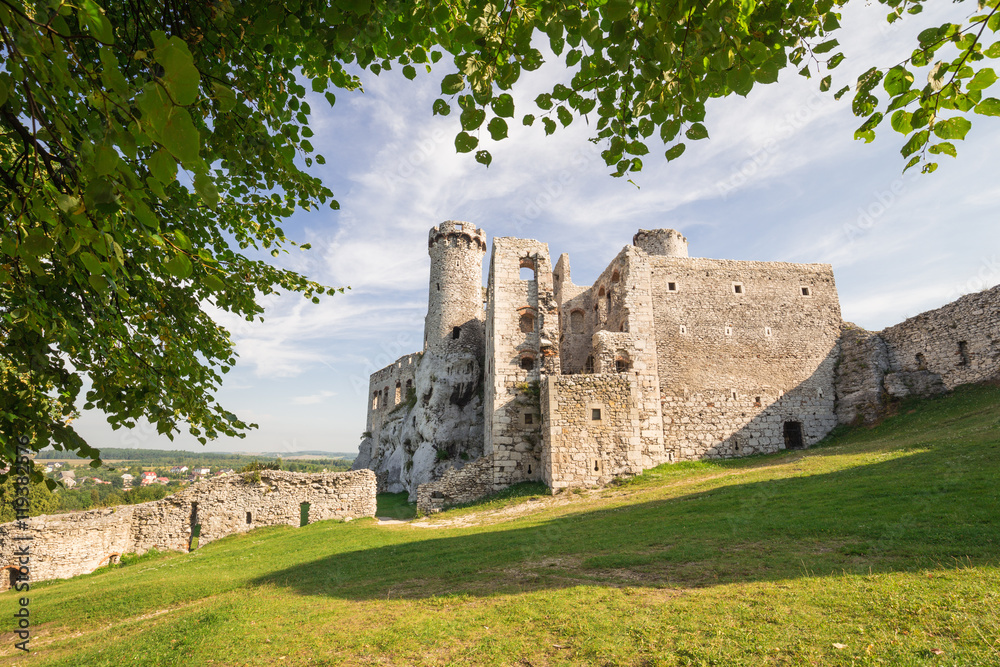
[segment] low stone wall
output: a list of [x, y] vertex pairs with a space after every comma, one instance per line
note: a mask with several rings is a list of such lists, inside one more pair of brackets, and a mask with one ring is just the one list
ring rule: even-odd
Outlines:
[[861, 421], [872, 423], [883, 411], [888, 400], [914, 395], [932, 395], [960, 385], [1000, 378], [1000, 286], [979, 293], [967, 295], [941, 308], [923, 313], [877, 333], [869, 332], [849, 323], [843, 326], [841, 338], [841, 356], [837, 371], [837, 418], [842, 423]]
[[[199, 547], [228, 535], [271, 525], [299, 525], [304, 503], [308, 503], [308, 522], [332, 519], [349, 519], [374, 516], [376, 508], [375, 474], [366, 469], [344, 473], [303, 474], [280, 471], [260, 471], [260, 482], [251, 478], [252, 473], [236, 474], [195, 483], [164, 499], [141, 504], [58, 515], [33, 517], [24, 521], [27, 531], [17, 521], [0, 525], [0, 565], [9, 572], [0, 579], [0, 590], [8, 590], [12, 581], [11, 569], [18, 566], [16, 548], [30, 544], [30, 581], [70, 577], [90, 572], [125, 553], [143, 553], [151, 549], [187, 551], [190, 547], [193, 526], [200, 526]], [[18, 541], [14, 537], [29, 536], [30, 540]]]
[[449, 468], [439, 480], [419, 485], [417, 496], [417, 511], [423, 513], [437, 512], [448, 506], [469, 502], [483, 497], [493, 492], [493, 457], [483, 456], [459, 469]]

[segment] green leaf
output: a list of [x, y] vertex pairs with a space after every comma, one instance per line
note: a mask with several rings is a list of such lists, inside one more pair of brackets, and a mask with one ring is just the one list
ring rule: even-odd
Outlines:
[[409, 80], [413, 80], [416, 76], [416, 72], [415, 68], [411, 65], [406, 65], [402, 68], [402, 72], [405, 78]]
[[37, 257], [44, 255], [52, 250], [55, 244], [53, 240], [47, 236], [39, 229], [35, 229], [25, 238], [21, 245], [21, 250], [32, 256]]
[[193, 268], [190, 260], [185, 253], [177, 253], [168, 261], [163, 265], [168, 273], [179, 279], [186, 279], [191, 275]]
[[910, 137], [909, 141], [905, 144], [901, 150], [902, 157], [908, 157], [915, 152], [919, 150], [927, 143], [929, 136], [928, 130], [923, 130], [916, 133]]
[[153, 54], [156, 61], [163, 67], [164, 71], [161, 81], [175, 103], [182, 106], [192, 105], [197, 100], [200, 78], [200, 73], [193, 63], [193, 57], [186, 43], [178, 37], [172, 36], [164, 43], [156, 48]]
[[971, 81], [967, 84], [967, 88], [969, 91], [986, 89], [992, 85], [998, 78], [993, 69], [989, 68], [984, 68], [975, 74]]
[[176, 179], [177, 167], [176, 161], [167, 150], [159, 148], [147, 162], [151, 175], [164, 185], [169, 185]]
[[886, 75], [883, 84], [884, 89], [892, 96], [896, 97], [903, 94], [911, 87], [914, 80], [912, 73], [900, 66], [895, 66]]
[[494, 117], [488, 124], [487, 128], [490, 133], [491, 137], [494, 141], [499, 141], [508, 137], [508, 126], [504, 118]]
[[532, 114], [526, 114], [521, 121], [524, 126], [529, 126], [533, 125], [536, 117]]
[[603, 7], [602, 12], [604, 17], [611, 21], [616, 22], [628, 17], [632, 10], [631, 3], [626, 0], [611, 0]]
[[474, 137], [463, 131], [458, 134], [455, 139], [455, 144], [457, 152], [462, 153], [468, 153], [475, 149], [478, 144], [478, 138]]
[[186, 233], [182, 230], [180, 228], [172, 230], [177, 246], [184, 250], [191, 250], [192, 245]]
[[953, 157], [957, 157], [957, 152], [955, 147], [953, 144], [946, 142], [942, 142], [929, 147], [928, 152], [934, 154], [945, 154]]
[[945, 140], [963, 140], [968, 132], [971, 128], [971, 122], [967, 119], [961, 116], [955, 117], [940, 121], [935, 124], [933, 129], [936, 136]]
[[834, 69], [843, 61], [845, 57], [843, 53], [838, 53], [833, 56], [827, 61], [827, 65], [828, 69]]
[[536, 104], [540, 109], [545, 110], [550, 110], [553, 106], [551, 94], [544, 93], [537, 96], [535, 100]]
[[670, 148], [665, 152], [665, 156], [668, 162], [678, 158], [684, 153], [686, 147], [684, 143], [678, 143]]
[[171, 112], [164, 128], [160, 135], [159, 140], [165, 148], [184, 164], [193, 164], [198, 160], [200, 149], [200, 136], [192, 121], [190, 116], [186, 109], [178, 107]]
[[845, 86], [836, 92], [833, 99], [838, 100], [845, 94], [850, 91], [850, 86]]
[[199, 172], [195, 174], [193, 181], [196, 191], [209, 208], [213, 210], [217, 208], [219, 201], [219, 194], [216, 186], [214, 182], [208, 174], [203, 172]]
[[449, 104], [445, 100], [441, 99], [436, 99], [432, 106], [433, 111], [433, 115], [439, 115], [446, 116], [450, 114], [451, 109]]
[[573, 118], [572, 114], [567, 108], [563, 106], [559, 106], [557, 109], [557, 115], [558, 119], [563, 126], [568, 126], [572, 122]]
[[514, 103], [513, 98], [510, 94], [504, 93], [494, 98], [491, 102], [491, 107], [497, 116], [512, 118], [514, 114]]
[[694, 123], [685, 133], [688, 139], [694, 140], [698, 140], [706, 138], [709, 136], [708, 132], [704, 125], [700, 123]]
[[76, 197], [68, 194], [58, 193], [56, 196], [56, 202], [59, 209], [65, 212], [75, 211], [80, 206], [80, 200]]
[[832, 75], [828, 75], [822, 79], [820, 83], [820, 88], [821, 92], [825, 92], [829, 90], [831, 86], [832, 80]]
[[201, 277], [201, 283], [211, 291], [216, 293], [225, 291], [226, 287], [225, 282], [212, 273], [207, 273]]
[[477, 162], [484, 165], [488, 168], [492, 161], [492, 157], [488, 150], [480, 150], [476, 152], [475, 158]]
[[993, 44], [984, 50], [983, 53], [986, 57], [994, 59], [1000, 58], [1000, 41]]
[[977, 114], [991, 116], [1000, 116], [1000, 101], [996, 98], [987, 98], [975, 106], [974, 112]]
[[905, 135], [910, 133], [913, 129], [911, 123], [912, 114], [901, 109], [895, 112], [891, 117], [890, 124], [895, 131]]
[[460, 115], [460, 119], [463, 130], [469, 131], [479, 128], [485, 119], [486, 115], [485, 111], [476, 107], [472, 107], [464, 110]]
[[230, 88], [217, 82], [212, 82], [213, 90], [215, 94], [215, 98], [219, 106], [220, 112], [227, 113], [233, 109], [237, 103], [236, 93]]
[[833, 39], [822, 43], [818, 45], [812, 49], [814, 54], [821, 54], [826, 53], [830, 51], [834, 48], [840, 44], [836, 39]]
[[555, 122], [551, 119], [546, 117], [542, 119], [543, 125], [545, 130], [545, 134], [549, 135], [556, 131], [557, 126]]
[[441, 87], [442, 94], [448, 95], [452, 95], [456, 94], [465, 88], [465, 83], [461, 75], [456, 73], [453, 73], [445, 76], [442, 80]]
[[8, 98], [9, 92], [9, 86], [4, 76], [0, 76], [0, 106], [3, 106], [6, 102]]
[[92, 0], [82, 0], [79, 10], [83, 24], [86, 25], [91, 33], [96, 39], [105, 44], [114, 44], [114, 36], [112, 26], [105, 16], [103, 10], [97, 3]]

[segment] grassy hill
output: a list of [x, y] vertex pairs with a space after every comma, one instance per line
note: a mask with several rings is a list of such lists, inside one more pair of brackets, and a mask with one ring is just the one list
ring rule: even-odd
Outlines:
[[[813, 449], [724, 462], [667, 465], [611, 489], [556, 496], [509, 497], [406, 524], [376, 526], [375, 520], [263, 529], [219, 541], [190, 554], [165, 554], [107, 572], [32, 587], [30, 606], [35, 632], [28, 657], [14, 650], [10, 632], [0, 637], [0, 664], [35, 665], [632, 665], [1000, 665], [1000, 388], [967, 387], [939, 399], [911, 402], [875, 429], [845, 429]], [[16, 594], [0, 594], [0, 616], [10, 628]]]

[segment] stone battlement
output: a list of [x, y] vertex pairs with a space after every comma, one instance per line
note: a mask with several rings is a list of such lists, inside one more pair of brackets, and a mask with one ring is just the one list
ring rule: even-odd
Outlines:
[[455, 242], [463, 240], [485, 252], [487, 248], [485, 232], [471, 223], [467, 222], [449, 220], [431, 228], [428, 237], [428, 244], [429, 248], [443, 241]]

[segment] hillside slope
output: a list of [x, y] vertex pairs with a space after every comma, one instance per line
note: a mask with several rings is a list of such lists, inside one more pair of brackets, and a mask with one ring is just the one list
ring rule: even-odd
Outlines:
[[[219, 541], [190, 554], [168, 554], [102, 573], [32, 587], [30, 607], [34, 632], [30, 656], [14, 650], [12, 633], [0, 635], [0, 664], [35, 665], [636, 665], [1000, 665], [1000, 388], [968, 386], [941, 398], [912, 402], [876, 428], [845, 430], [809, 450], [732, 461], [663, 466], [617, 487], [579, 494], [494, 501], [407, 524], [380, 527], [374, 520], [263, 529]], [[0, 617], [12, 620], [17, 594], [0, 594]]]

